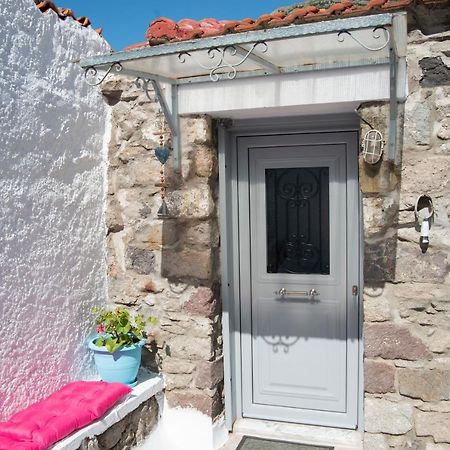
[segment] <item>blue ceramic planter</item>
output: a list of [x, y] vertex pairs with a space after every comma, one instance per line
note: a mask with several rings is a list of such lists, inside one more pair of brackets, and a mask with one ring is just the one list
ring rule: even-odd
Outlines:
[[102, 380], [108, 382], [120, 382], [131, 386], [136, 384], [137, 376], [141, 361], [141, 354], [145, 339], [133, 345], [124, 347], [112, 353], [108, 352], [105, 346], [99, 347], [94, 344], [96, 337], [89, 342], [89, 348], [94, 352], [94, 360]]

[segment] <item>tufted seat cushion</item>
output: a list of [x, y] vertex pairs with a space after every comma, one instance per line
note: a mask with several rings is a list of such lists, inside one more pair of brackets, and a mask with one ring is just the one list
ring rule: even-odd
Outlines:
[[100, 417], [120, 399], [131, 391], [130, 387], [120, 383], [114, 383], [87, 381], [77, 381], [69, 384], [40, 402], [34, 404], [12, 416], [8, 422], [0, 423], [0, 450], [44, 450], [74, 431], [83, 427]]

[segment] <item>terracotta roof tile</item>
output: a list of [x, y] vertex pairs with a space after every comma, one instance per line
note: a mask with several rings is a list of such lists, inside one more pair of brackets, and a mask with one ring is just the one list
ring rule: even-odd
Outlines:
[[408, 7], [412, 2], [412, 0], [390, 0], [388, 1], [382, 5], [382, 10], [386, 11], [395, 10]]
[[148, 47], [149, 45], [148, 41], [143, 42], [137, 43], [131, 45], [126, 48], [126, 50], [133, 50], [145, 47]]
[[[82, 16], [77, 18], [74, 13], [72, 9], [60, 7], [57, 7], [54, 2], [48, 1], [34, 0], [37, 7], [43, 14], [50, 10], [54, 11], [60, 19], [64, 20], [69, 17], [79, 23], [84, 27], [88, 27], [92, 23], [88, 17]], [[103, 30], [102, 28], [98, 28], [94, 31], [101, 35]]]
[[283, 7], [272, 13], [261, 15], [258, 19], [246, 18], [238, 21], [230, 20], [218, 20], [209, 18], [201, 20], [183, 19], [178, 22], [163, 17], [155, 20], [149, 25], [145, 35], [148, 43], [140, 43], [127, 47], [126, 51], [148, 45], [156, 45], [165, 43], [196, 39], [205, 37], [252, 31], [254, 30], [272, 28], [304, 23], [381, 13], [405, 9], [415, 4], [419, 4], [427, 6], [432, 6], [444, 3], [449, 0], [318, 0], [307, 0], [303, 2], [289, 7]]

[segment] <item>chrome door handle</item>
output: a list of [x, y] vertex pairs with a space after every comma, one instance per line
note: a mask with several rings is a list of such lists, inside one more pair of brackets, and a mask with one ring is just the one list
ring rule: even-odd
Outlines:
[[320, 294], [317, 290], [313, 288], [308, 291], [288, 291], [284, 288], [281, 288], [279, 291], [275, 291], [274, 294], [282, 298], [284, 298], [287, 296], [308, 296], [314, 298], [315, 296], [319, 296]]

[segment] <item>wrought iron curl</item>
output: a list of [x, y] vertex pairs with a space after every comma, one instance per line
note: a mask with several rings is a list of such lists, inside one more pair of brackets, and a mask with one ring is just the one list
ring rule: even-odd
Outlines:
[[237, 48], [233, 45], [222, 47], [214, 47], [207, 50], [207, 55], [214, 63], [208, 66], [199, 61], [194, 55], [188, 52], [182, 52], [178, 54], [178, 58], [181, 63], [185, 63], [188, 57], [193, 59], [197, 65], [204, 69], [209, 71], [210, 79], [214, 82], [216, 82], [224, 76], [231, 80], [235, 78], [237, 74], [237, 68], [245, 62], [256, 48], [260, 46], [260, 50], [263, 54], [267, 51], [268, 47], [265, 42], [257, 42], [252, 45], [250, 49], [246, 52], [242, 58], [235, 62], [231, 62], [228, 58], [235, 58], [239, 53]]
[[155, 99], [150, 96], [150, 92], [153, 92], [153, 90], [148, 88], [151, 81], [150, 79], [145, 79], [141, 77], [137, 77], [134, 82], [136, 87], [142, 89], [145, 93], [147, 97], [150, 101], [154, 101]]
[[98, 69], [94, 66], [87, 67], [85, 70], [84, 76], [87, 83], [91, 86], [97, 86], [101, 84], [112, 71], [118, 73], [123, 70], [123, 66], [118, 62], [114, 62], [108, 69], [102, 77], [98, 80]]
[[376, 26], [372, 31], [372, 35], [373, 39], [379, 39], [383, 36], [387, 40], [383, 44], [378, 47], [370, 47], [365, 44], [360, 40], [353, 35], [350, 31], [345, 30], [339, 32], [337, 38], [338, 42], [344, 42], [346, 34], [352, 38], [352, 39], [364, 48], [370, 51], [378, 51], [383, 49], [389, 44], [390, 40], [390, 31], [383, 26]]

